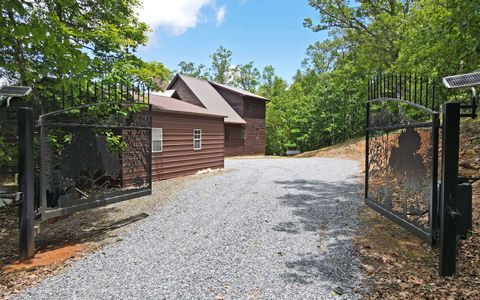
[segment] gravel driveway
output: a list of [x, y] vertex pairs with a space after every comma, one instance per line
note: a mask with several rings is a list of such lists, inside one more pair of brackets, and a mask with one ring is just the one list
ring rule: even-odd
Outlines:
[[133, 227], [122, 241], [108, 246], [102, 250], [74, 264], [64, 272], [27, 291], [18, 297], [24, 299], [259, 299], [293, 299], [360, 298], [355, 289], [361, 280], [359, 262], [351, 241], [358, 226], [356, 214], [361, 205], [358, 180], [358, 164], [352, 161], [316, 158], [303, 159], [272, 159], [226, 160], [226, 168], [233, 171], [202, 179], [193, 186], [180, 192], [176, 200]]

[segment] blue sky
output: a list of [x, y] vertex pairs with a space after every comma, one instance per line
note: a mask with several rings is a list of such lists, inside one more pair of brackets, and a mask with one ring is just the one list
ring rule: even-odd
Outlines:
[[140, 49], [139, 54], [142, 58], [148, 61], [156, 60], [162, 62], [168, 67], [173, 70], [177, 68], [177, 64], [182, 60], [209, 65], [210, 61], [209, 55], [222, 45], [233, 52], [232, 64], [242, 64], [254, 61], [257, 67], [262, 68], [267, 65], [273, 65], [279, 75], [290, 82], [305, 56], [306, 48], [311, 44], [327, 37], [327, 33], [315, 33], [303, 27], [302, 22], [305, 17], [316, 19], [317, 12], [307, 4], [307, 0], [151, 0], [144, 0], [144, 9], [140, 13], [140, 19], [148, 23], [154, 30], [151, 34], [151, 38], [148, 46]]

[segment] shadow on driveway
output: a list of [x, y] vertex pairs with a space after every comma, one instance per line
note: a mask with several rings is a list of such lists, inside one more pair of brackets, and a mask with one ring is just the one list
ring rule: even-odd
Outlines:
[[296, 253], [301, 258], [285, 262], [289, 272], [283, 275], [286, 282], [301, 284], [311, 284], [320, 281], [324, 281], [326, 285], [336, 289], [337, 294], [344, 290], [350, 290], [357, 284], [359, 277], [356, 256], [352, 243], [352, 239], [358, 226], [357, 213], [362, 204], [359, 194], [360, 188], [357, 178], [352, 177], [344, 181], [330, 182], [315, 180], [276, 181], [275, 183], [288, 190], [286, 194], [278, 198], [282, 205], [292, 208], [292, 213], [295, 218], [290, 222], [283, 222], [275, 225], [273, 230], [290, 234], [298, 234], [308, 232], [318, 232], [318, 241], [317, 251], [306, 253]]

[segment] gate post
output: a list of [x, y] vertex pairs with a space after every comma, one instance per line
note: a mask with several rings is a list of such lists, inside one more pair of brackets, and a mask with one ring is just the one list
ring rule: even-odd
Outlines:
[[443, 105], [443, 133], [442, 146], [443, 150], [441, 195], [440, 212], [440, 253], [439, 272], [441, 276], [451, 276], [455, 274], [456, 270], [457, 231], [457, 226], [459, 215], [457, 205], [458, 169], [459, 157], [459, 149], [460, 103], [447, 103]]
[[365, 199], [368, 199], [369, 185], [369, 146], [370, 134], [369, 130], [370, 124], [370, 102], [367, 102], [366, 106], [366, 110], [365, 139], [365, 184], [364, 182], [365, 190]]
[[33, 147], [33, 109], [22, 107], [18, 109], [18, 160], [19, 188], [21, 199], [19, 210], [20, 215], [19, 226], [19, 256], [20, 260], [28, 259], [34, 256], [34, 170]]

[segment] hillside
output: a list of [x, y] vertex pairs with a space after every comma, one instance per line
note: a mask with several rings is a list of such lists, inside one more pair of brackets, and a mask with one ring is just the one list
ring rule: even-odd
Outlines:
[[[406, 231], [368, 208], [364, 208], [360, 215], [363, 225], [361, 234], [356, 240], [356, 245], [362, 256], [362, 263], [365, 274], [372, 283], [373, 288], [367, 298], [386, 299], [397, 297], [408, 299], [415, 297], [469, 299], [480, 298], [480, 181], [473, 184], [473, 230], [468, 240], [461, 241], [458, 252], [457, 275], [448, 279], [442, 279], [437, 276], [438, 253]], [[460, 175], [480, 177], [480, 120], [467, 120], [462, 123], [460, 149]], [[343, 144], [301, 154], [299, 157], [335, 157], [356, 160], [363, 166], [364, 162], [365, 144], [364, 139], [357, 139]]]

